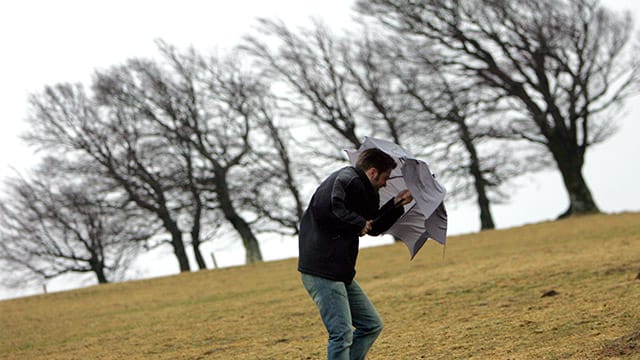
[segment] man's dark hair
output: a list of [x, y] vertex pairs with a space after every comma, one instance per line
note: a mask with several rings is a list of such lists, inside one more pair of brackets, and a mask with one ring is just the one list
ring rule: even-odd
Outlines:
[[385, 172], [394, 169], [397, 165], [394, 159], [386, 153], [379, 149], [375, 148], [365, 150], [360, 154], [356, 163], [356, 168], [366, 171], [371, 168], [374, 168], [378, 170], [378, 172]]

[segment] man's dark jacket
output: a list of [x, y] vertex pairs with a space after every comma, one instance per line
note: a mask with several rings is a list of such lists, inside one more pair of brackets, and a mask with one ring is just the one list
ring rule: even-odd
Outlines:
[[332, 280], [350, 283], [355, 275], [355, 266], [358, 253], [359, 235], [367, 220], [376, 219], [368, 235], [378, 235], [387, 230], [403, 213], [403, 206], [395, 207], [392, 198], [379, 209], [379, 196], [364, 171], [353, 167], [345, 167], [335, 172], [320, 184], [313, 196], [301, 220], [299, 235], [299, 253], [298, 270], [304, 273]]

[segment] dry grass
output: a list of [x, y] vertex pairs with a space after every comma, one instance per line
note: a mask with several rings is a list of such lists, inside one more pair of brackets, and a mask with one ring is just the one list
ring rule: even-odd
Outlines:
[[[357, 278], [382, 314], [386, 327], [370, 354], [369, 359], [560, 359], [640, 358], [640, 260], [640, 212], [615, 215], [598, 215], [450, 238], [444, 260], [440, 245], [429, 242], [413, 261], [409, 262], [406, 248], [401, 244], [365, 249], [361, 252]], [[313, 304], [300, 284], [295, 259], [187, 274], [157, 279], [99, 286], [72, 291], [0, 302], [0, 359], [322, 359], [325, 355], [326, 334]], [[551, 289], [558, 294], [543, 297]]]

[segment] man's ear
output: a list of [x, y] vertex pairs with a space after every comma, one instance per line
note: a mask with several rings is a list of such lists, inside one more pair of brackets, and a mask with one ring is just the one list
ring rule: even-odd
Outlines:
[[367, 176], [370, 180], [375, 179], [378, 174], [378, 170], [374, 167], [372, 167], [365, 171], [365, 172]]

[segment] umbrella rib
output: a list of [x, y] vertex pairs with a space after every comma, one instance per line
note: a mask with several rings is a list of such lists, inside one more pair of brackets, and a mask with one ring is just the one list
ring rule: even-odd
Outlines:
[[408, 209], [404, 211], [404, 212], [396, 222], [397, 222], [401, 219], [407, 216], [407, 214], [417, 206], [417, 203], [414, 201], [413, 205]]

